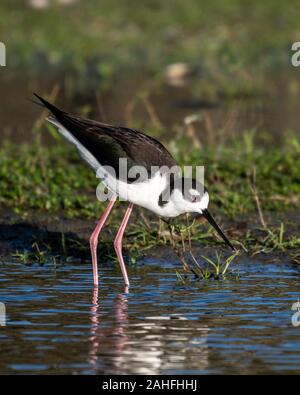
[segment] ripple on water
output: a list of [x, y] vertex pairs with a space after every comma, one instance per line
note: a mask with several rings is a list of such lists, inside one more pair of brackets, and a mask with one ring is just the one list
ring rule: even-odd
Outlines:
[[56, 268], [46, 265], [42, 267], [35, 265], [27, 266], [11, 263], [1, 265], [0, 282], [0, 300], [6, 303], [7, 325], [0, 327], [1, 350], [0, 373], [83, 373], [88, 374], [117, 373], [190, 373], [299, 373], [300, 363], [300, 345], [299, 328], [291, 325], [291, 305], [299, 299], [299, 268], [283, 263], [263, 264], [257, 261], [242, 261], [234, 267], [239, 273], [238, 278], [232, 276], [220, 282], [214, 281], [201, 282], [191, 281], [185, 285], [177, 283], [173, 263], [153, 260], [128, 268], [132, 284], [129, 295], [124, 293], [118, 265], [108, 264], [101, 267], [101, 289], [97, 292], [91, 288], [91, 269], [89, 264], [67, 264]]

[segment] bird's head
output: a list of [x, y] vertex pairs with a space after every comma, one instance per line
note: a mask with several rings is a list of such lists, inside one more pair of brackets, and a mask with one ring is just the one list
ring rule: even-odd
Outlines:
[[201, 183], [196, 180], [192, 178], [182, 177], [177, 177], [170, 183], [171, 189], [170, 194], [170, 199], [179, 212], [184, 213], [189, 213], [189, 212], [201, 214], [203, 210], [207, 209], [209, 201], [209, 196], [208, 192], [205, 187]]
[[207, 190], [201, 183], [194, 179], [190, 178], [182, 178], [184, 177], [176, 179], [173, 186], [173, 190], [171, 194], [171, 200], [173, 204], [179, 212], [184, 213], [193, 213], [197, 217], [204, 217], [214, 228], [227, 245], [232, 249], [235, 250], [233, 246], [207, 209], [209, 202], [209, 195]]

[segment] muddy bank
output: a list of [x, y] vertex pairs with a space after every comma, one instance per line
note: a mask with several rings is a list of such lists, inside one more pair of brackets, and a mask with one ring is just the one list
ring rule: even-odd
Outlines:
[[[22, 216], [15, 213], [10, 209], [2, 207], [0, 211], [0, 256], [2, 261], [14, 259], [19, 260], [15, 255], [16, 252], [22, 253], [26, 251], [30, 253], [36, 253], [40, 251], [47, 255], [57, 256], [72, 261], [89, 259], [90, 254], [88, 240], [97, 220], [77, 219], [65, 218], [61, 212], [51, 216], [47, 212], [31, 211]], [[231, 239], [240, 243], [235, 245], [243, 252], [242, 245], [246, 240], [250, 240], [249, 233], [253, 241], [263, 241], [266, 233], [263, 229], [256, 214], [239, 216], [233, 221], [217, 215], [217, 217]], [[148, 243], [138, 251], [137, 257], [145, 255], [173, 261], [178, 259], [169, 244], [168, 233], [166, 229], [160, 235], [158, 220], [150, 215], [147, 225], [149, 229], [142, 230], [147, 234], [151, 235], [151, 248], [143, 251]], [[285, 213], [268, 213], [264, 215], [269, 227], [279, 228], [284, 223], [284, 238], [297, 240], [300, 230], [300, 212], [289, 212]], [[104, 228], [100, 245], [100, 253], [107, 258], [114, 254], [112, 242], [118, 225], [118, 220], [112, 221]], [[226, 247], [218, 243], [212, 244], [210, 239], [205, 239], [193, 242], [193, 249], [196, 254], [210, 254], [217, 250], [227, 252]], [[136, 235], [132, 228], [137, 226], [136, 222], [141, 210], [136, 210], [129, 226], [125, 243], [125, 253], [129, 251], [135, 241]], [[259, 253], [260, 258], [267, 257], [275, 258], [279, 260], [288, 258], [288, 252], [293, 252], [293, 255], [297, 254], [297, 249], [291, 245], [284, 248], [275, 248], [271, 255]], [[208, 229], [204, 222], [199, 224], [199, 235]], [[246, 253], [250, 256], [254, 251], [250, 250]], [[163, 235], [166, 243], [160, 242]], [[157, 243], [153, 242], [153, 238], [157, 238]]]

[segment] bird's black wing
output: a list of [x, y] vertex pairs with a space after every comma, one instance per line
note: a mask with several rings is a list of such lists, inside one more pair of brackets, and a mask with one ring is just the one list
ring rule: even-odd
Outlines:
[[113, 167], [118, 178], [119, 176], [119, 158], [127, 158], [128, 162], [128, 168], [134, 165], [139, 166], [143, 166], [150, 175], [152, 165], [160, 168], [165, 165], [168, 169], [176, 166], [176, 162], [164, 146], [157, 140], [139, 131], [124, 127], [113, 126], [73, 115], [59, 109], [44, 99], [35, 94], [35, 95], [54, 116], [56, 120], [78, 140], [97, 160], [103, 166], [109, 166]]

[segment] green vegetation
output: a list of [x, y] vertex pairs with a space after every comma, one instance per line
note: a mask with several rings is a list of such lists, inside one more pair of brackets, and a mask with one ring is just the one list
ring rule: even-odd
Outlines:
[[[300, 141], [295, 137], [289, 137], [281, 149], [256, 147], [250, 142], [254, 134], [246, 134], [243, 140], [239, 142], [232, 142], [227, 146], [212, 149], [208, 148], [204, 150], [194, 149], [187, 154], [183, 141], [177, 141], [178, 146], [176, 158], [181, 165], [205, 165], [205, 182], [212, 196], [211, 203], [221, 213], [232, 218], [239, 214], [245, 214], [256, 211], [256, 202], [252, 187], [254, 169], [256, 174], [255, 181], [255, 186], [263, 211], [277, 211], [286, 208], [297, 208], [299, 204], [300, 188]], [[68, 217], [94, 217], [101, 207], [101, 203], [96, 200], [95, 191], [99, 181], [91, 170], [82, 160], [74, 148], [63, 141], [50, 148], [34, 145], [30, 147], [26, 145], [17, 146], [9, 143], [0, 148], [0, 203], [13, 208], [18, 214], [30, 209], [41, 209], [50, 212], [64, 211], [64, 215]]]
[[50, 68], [52, 73], [66, 69], [69, 75], [81, 77], [77, 80], [77, 89], [80, 82], [86, 87], [87, 83], [93, 84], [96, 80], [109, 85], [121, 75], [142, 70], [143, 74], [160, 77], [165, 66], [174, 62], [185, 62], [201, 76], [195, 89], [199, 91], [204, 89], [206, 94], [221, 92], [228, 94], [243, 93], [250, 93], [261, 86], [262, 72], [277, 70], [289, 64], [289, 57], [285, 55], [290, 49], [292, 38], [297, 37], [298, 25], [298, 1], [292, 0], [287, 3], [276, 0], [258, 1], [233, 0], [228, 2], [219, 0], [209, 1], [190, 0], [186, 2], [179, 0], [166, 1], [148, 0], [142, 2], [119, 0], [101, 1], [95, 0], [79, 1], [67, 8], [54, 3], [44, 10], [31, 8], [10, 0], [2, 0], [0, 7], [0, 40], [5, 42], [9, 51], [9, 66], [23, 71]]
[[[300, 192], [300, 141], [295, 137], [288, 138], [281, 150], [253, 146], [254, 133], [246, 133], [243, 140], [239, 142], [230, 142], [225, 146], [200, 151], [201, 162], [199, 163], [199, 148], [185, 155], [175, 155], [180, 164], [202, 164], [206, 166], [205, 179], [211, 195], [211, 211], [220, 213], [222, 220], [233, 220], [242, 215], [256, 217], [256, 224], [254, 228], [239, 232], [233, 231], [230, 237], [236, 247], [252, 254], [300, 249], [300, 238], [292, 232], [286, 232], [284, 223], [279, 227], [265, 223], [264, 213], [269, 212], [278, 213], [298, 207]], [[18, 214], [25, 217], [28, 211], [35, 210], [62, 215], [66, 218], [97, 218], [104, 205], [96, 200], [95, 191], [99, 181], [88, 166], [84, 164], [75, 149], [67, 144], [58, 142], [55, 146], [48, 148], [35, 144], [33, 146], [5, 144], [0, 150], [0, 202], [3, 206], [10, 207]], [[139, 215], [128, 229], [125, 247], [130, 253], [132, 264], [143, 250], [159, 245], [172, 244], [175, 252], [185, 266], [190, 266], [184, 256], [191, 248], [192, 243], [205, 243], [206, 246], [223, 245], [214, 232], [206, 223], [184, 223], [184, 217], [168, 226], [146, 211], [143, 215]], [[66, 239], [63, 233], [54, 251], [44, 243], [34, 245], [31, 254], [18, 252], [19, 259], [25, 262], [29, 259], [44, 263], [47, 255], [53, 258], [58, 250], [58, 256], [67, 256], [72, 251], [88, 253], [88, 244]], [[227, 271], [227, 260], [217, 256], [214, 277]], [[175, 140], [170, 148], [179, 153], [188, 152], [185, 148], [186, 141]], [[103, 253], [111, 259], [114, 255], [109, 239], [102, 243]], [[117, 227], [119, 213], [116, 209], [112, 214], [111, 225]], [[211, 275], [211, 270], [201, 273], [201, 279]], [[173, 240], [169, 237], [168, 229], [172, 230]], [[294, 253], [295, 262], [299, 256]], [[188, 240], [189, 248], [184, 247]], [[262, 212], [259, 220], [258, 210]]]
[[[207, 265], [201, 265], [198, 261], [194, 260], [194, 267], [189, 266], [189, 270], [195, 275], [195, 277], [201, 280], [207, 280], [212, 278], [218, 280], [225, 279], [226, 275], [235, 273], [233, 270], [229, 269], [230, 265], [239, 253], [240, 252], [236, 252], [227, 257], [224, 256], [218, 252], [215, 253], [215, 258], [210, 258], [206, 256], [201, 255], [202, 261]], [[186, 277], [178, 271], [176, 271], [177, 278], [180, 283], [186, 284]]]

